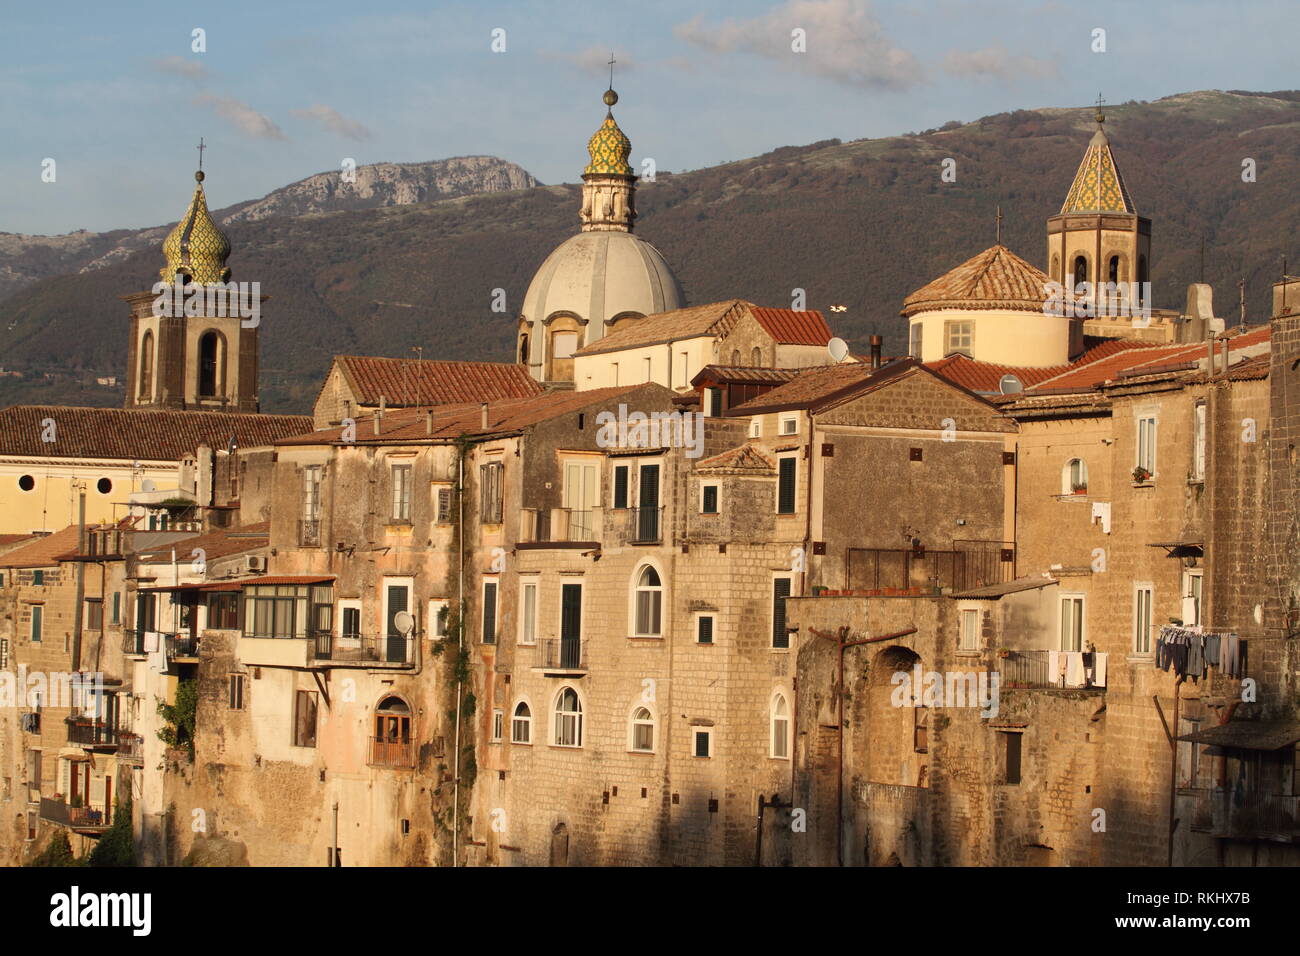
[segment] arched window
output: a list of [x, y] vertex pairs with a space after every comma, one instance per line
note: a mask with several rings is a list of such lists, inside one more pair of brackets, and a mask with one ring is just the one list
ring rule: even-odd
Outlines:
[[375, 729], [371, 744], [371, 765], [387, 767], [408, 767], [413, 765], [413, 759], [410, 708], [404, 700], [394, 695], [383, 699], [375, 709]]
[[554, 742], [556, 746], [569, 747], [582, 747], [583, 717], [580, 699], [574, 689], [566, 687], [556, 696], [554, 728]]
[[1072, 458], [1065, 465], [1062, 472], [1062, 494], [1081, 494], [1086, 493], [1088, 485], [1088, 476], [1086, 462], [1080, 458]]
[[638, 576], [635, 591], [635, 636], [662, 636], [662, 584], [658, 573], [654, 567], [648, 565], [643, 567]]
[[739, 366], [741, 361], [740, 356], [740, 351], [737, 349], [733, 351], [731, 361], [731, 366]]
[[520, 338], [519, 363], [525, 365], [528, 361], [528, 352], [529, 338], [527, 334], [523, 334]]
[[1139, 289], [1137, 295], [1140, 302], [1144, 302], [1149, 297], [1145, 295], [1144, 286], [1149, 281], [1147, 260], [1145, 255], [1138, 256], [1137, 277], [1136, 281], [1139, 283]]
[[762, 366], [762, 355], [760, 347], [756, 346], [752, 349], [751, 358], [751, 365], [756, 368]]
[[1108, 281], [1112, 283], [1119, 283], [1120, 258], [1117, 254], [1110, 257], [1108, 265]]
[[515, 707], [512, 718], [511, 733], [511, 739], [513, 743], [524, 744], [531, 744], [531, 711], [527, 703], [521, 701]]
[[1073, 276], [1073, 287], [1072, 291], [1077, 291], [1078, 286], [1088, 281], [1088, 263], [1085, 256], [1080, 255], [1074, 259]]
[[221, 396], [224, 376], [224, 352], [221, 336], [216, 331], [208, 331], [201, 336], [199, 342], [199, 362], [198, 393], [200, 398], [215, 398]]
[[1056, 282], [1059, 276], [1060, 262], [1060, 257], [1054, 253], [1051, 260], [1051, 269], [1049, 278]]
[[139, 397], [148, 399], [152, 394], [152, 381], [154, 342], [152, 331], [146, 331], [141, 342], [141, 347], [139, 371]]
[[790, 731], [789, 706], [784, 695], [779, 693], [772, 700], [770, 713], [771, 721], [771, 757], [785, 759], [790, 755], [789, 739]]
[[654, 732], [655, 728], [653, 716], [648, 708], [639, 707], [632, 713], [631, 724], [631, 751], [649, 753], [654, 751]]

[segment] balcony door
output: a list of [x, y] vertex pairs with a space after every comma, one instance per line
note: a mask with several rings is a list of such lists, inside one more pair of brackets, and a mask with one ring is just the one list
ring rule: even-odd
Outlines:
[[396, 582], [390, 579], [385, 579], [384, 606], [384, 614], [386, 639], [385, 660], [389, 662], [406, 662], [407, 639], [396, 626], [396, 617], [398, 613], [411, 610], [411, 584], [407, 582]]
[[598, 464], [593, 461], [571, 460], [565, 462], [565, 477], [563, 491], [563, 507], [568, 510], [568, 541], [580, 541], [591, 540], [594, 536], [594, 526], [592, 518], [592, 510], [598, 502]]
[[656, 464], [644, 464], [640, 466], [638, 484], [639, 504], [637, 515], [637, 531], [636, 540], [643, 542], [659, 541], [659, 480], [660, 466]]
[[562, 585], [561, 606], [561, 667], [573, 669], [581, 666], [582, 593], [582, 584], [566, 583]]

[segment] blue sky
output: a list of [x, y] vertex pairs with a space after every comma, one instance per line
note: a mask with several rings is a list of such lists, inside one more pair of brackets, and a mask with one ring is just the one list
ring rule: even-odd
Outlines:
[[[604, 59], [617, 55], [618, 120], [633, 141], [634, 166], [645, 156], [673, 172], [740, 159], [785, 145], [896, 134], [1016, 108], [1088, 105], [1102, 92], [1109, 101], [1147, 100], [1198, 88], [1270, 90], [1293, 88], [1296, 15], [1293, 0], [1107, 2], [944, 0], [926, 3], [883, 0], [661, 0], [633, 3], [536, 2], [226, 1], [208, 5], [103, 0], [46, 4], [0, 1], [0, 231], [48, 234], [157, 225], [179, 217], [188, 199], [199, 136], [206, 138], [209, 202], [215, 207], [254, 197], [342, 162], [414, 161], [487, 153], [519, 163], [546, 183], [577, 181], [586, 158], [583, 146], [603, 117]], [[56, 160], [57, 182], [41, 182], [42, 159]], [[491, 52], [492, 30], [505, 29], [506, 52]], [[206, 31], [206, 53], [192, 52], [193, 29]], [[806, 53], [791, 51], [793, 29], [806, 32]], [[1106, 29], [1106, 53], [1091, 51], [1097, 27]]]

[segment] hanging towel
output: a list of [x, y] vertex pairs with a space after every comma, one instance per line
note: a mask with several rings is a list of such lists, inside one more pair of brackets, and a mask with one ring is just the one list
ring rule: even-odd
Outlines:
[[1205, 667], [1219, 667], [1221, 659], [1220, 654], [1221, 636], [1215, 632], [1204, 635], [1204, 643], [1203, 654]]
[[1067, 652], [1065, 661], [1066, 669], [1066, 676], [1065, 685], [1071, 687], [1079, 687], [1084, 685], [1083, 657], [1081, 652]]
[[1093, 685], [1099, 687], [1106, 687], [1107, 654], [1099, 652], [1094, 654], [1094, 668]]
[[1047, 664], [1047, 683], [1056, 683], [1059, 673], [1059, 652], [1055, 650], [1049, 650]]

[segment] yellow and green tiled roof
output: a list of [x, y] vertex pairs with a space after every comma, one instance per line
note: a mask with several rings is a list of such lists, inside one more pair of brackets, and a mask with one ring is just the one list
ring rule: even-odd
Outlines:
[[1104, 133], [1099, 129], [1090, 143], [1061, 210], [1061, 214], [1109, 212], [1135, 214], [1135, 209], [1114, 159], [1109, 143]]
[[218, 227], [209, 214], [202, 185], [198, 184], [185, 214], [164, 241], [163, 248], [166, 264], [160, 271], [160, 277], [170, 282], [178, 271], [187, 273], [195, 283], [206, 284], [226, 282], [230, 278], [226, 263], [231, 250], [230, 242]]
[[628, 162], [631, 150], [630, 141], [618, 126], [611, 113], [607, 113], [604, 123], [590, 139], [588, 146], [591, 161], [584, 170], [584, 174], [607, 174], [629, 176], [633, 175], [633, 171]]

